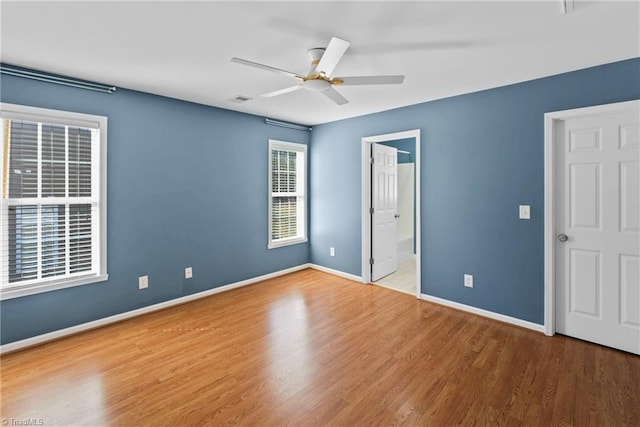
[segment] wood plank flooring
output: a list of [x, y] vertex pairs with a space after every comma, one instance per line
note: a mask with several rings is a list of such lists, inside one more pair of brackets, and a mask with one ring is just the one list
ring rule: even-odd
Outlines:
[[1, 416], [3, 421], [34, 419], [45, 425], [143, 425], [156, 426], [180, 425], [339, 426], [376, 425], [507, 425], [640, 426], [640, 357], [561, 336], [551, 337], [418, 300], [414, 297], [375, 286], [367, 286], [313, 270], [306, 270], [182, 305], [1, 357]]

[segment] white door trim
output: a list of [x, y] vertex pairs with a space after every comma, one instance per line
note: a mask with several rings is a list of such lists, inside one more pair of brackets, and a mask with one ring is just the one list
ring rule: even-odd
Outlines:
[[553, 192], [554, 186], [553, 166], [554, 162], [553, 153], [555, 129], [556, 124], [571, 117], [609, 113], [615, 113], [633, 110], [640, 108], [640, 100], [623, 102], [545, 113], [544, 118], [545, 127], [544, 148], [544, 256], [544, 333], [550, 336], [555, 334], [555, 233], [555, 222], [556, 208], [554, 204], [554, 196]]
[[361, 202], [362, 244], [361, 248], [362, 258], [362, 282], [366, 284], [370, 283], [371, 279], [371, 271], [369, 261], [371, 254], [371, 220], [369, 212], [369, 208], [371, 205], [371, 189], [370, 160], [371, 144], [376, 143], [401, 139], [414, 138], [416, 151], [415, 160], [415, 179], [416, 183], [415, 188], [416, 196], [415, 201], [416, 233], [416, 298], [420, 299], [421, 295], [421, 227], [422, 222], [421, 209], [421, 143], [420, 128], [408, 131], [379, 135], [367, 136], [362, 138], [361, 188]]

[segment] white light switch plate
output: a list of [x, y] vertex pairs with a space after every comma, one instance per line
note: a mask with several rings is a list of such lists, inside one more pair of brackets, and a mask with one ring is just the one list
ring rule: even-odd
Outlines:
[[185, 269], [185, 278], [188, 279], [192, 278], [193, 274], [192, 267], [188, 267], [186, 268]]
[[522, 219], [530, 219], [530, 205], [520, 205], [519, 208], [519, 218]]
[[335, 249], [334, 247], [330, 247], [330, 256], [333, 256], [331, 257], [335, 256]]

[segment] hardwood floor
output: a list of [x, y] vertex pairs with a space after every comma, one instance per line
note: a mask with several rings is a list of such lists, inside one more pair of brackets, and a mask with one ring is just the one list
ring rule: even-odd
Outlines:
[[314, 270], [306, 270], [235, 290], [1, 357], [1, 416], [3, 420], [42, 419], [42, 425], [336, 425], [511, 425], [640, 426], [640, 357], [561, 336], [551, 337], [418, 300], [414, 297], [375, 286], [366, 286]]

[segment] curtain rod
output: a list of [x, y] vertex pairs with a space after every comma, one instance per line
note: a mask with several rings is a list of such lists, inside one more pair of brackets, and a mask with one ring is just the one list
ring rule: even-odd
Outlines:
[[266, 124], [278, 126], [293, 129], [307, 131], [311, 131], [312, 127], [305, 126], [276, 120], [265, 118], [265, 122]]
[[0, 65], [0, 73], [24, 78], [74, 87], [84, 89], [107, 93], [112, 93], [116, 91], [116, 87], [114, 86], [78, 80], [69, 78], [61, 77], [46, 73], [28, 70], [5, 65]]
[[408, 155], [410, 160], [413, 160], [413, 156], [412, 153], [404, 150], [397, 150], [398, 153], [406, 154]]

